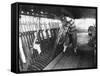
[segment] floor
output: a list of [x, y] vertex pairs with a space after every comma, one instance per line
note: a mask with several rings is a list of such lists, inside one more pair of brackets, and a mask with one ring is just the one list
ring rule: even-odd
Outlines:
[[[83, 51], [82, 50], [83, 49], [85, 48], [82, 46], [80, 51], [80, 48], [78, 51], [80, 52], [77, 54], [75, 54], [72, 49], [73, 48], [68, 48], [64, 54], [63, 52], [63, 56], [57, 63], [53, 68], [54, 69], [65, 69], [78, 68], [87, 68], [96, 67], [96, 55], [95, 57], [92, 53], [88, 53]], [[87, 50], [88, 52], [88, 47]], [[87, 46], [86, 45], [86, 47], [87, 47]], [[87, 49], [85, 49], [85, 50], [86, 50]]]

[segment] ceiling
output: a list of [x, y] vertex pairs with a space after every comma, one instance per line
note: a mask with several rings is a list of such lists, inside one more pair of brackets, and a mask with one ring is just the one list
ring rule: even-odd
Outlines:
[[69, 16], [75, 18], [96, 18], [96, 10], [97, 9], [93, 8], [87, 7], [89, 8], [83, 7], [76, 7], [70, 6], [72, 7], [68, 6], [64, 7], [66, 6], [62, 7], [64, 6], [48, 6], [50, 5], [46, 6], [48, 5], [45, 6], [41, 5], [43, 6], [39, 5], [20, 5], [20, 11], [27, 11], [31, 12], [31, 10], [32, 8], [35, 13], [39, 13], [41, 11], [45, 12], [49, 15], [54, 15], [59, 16], [64, 15]]

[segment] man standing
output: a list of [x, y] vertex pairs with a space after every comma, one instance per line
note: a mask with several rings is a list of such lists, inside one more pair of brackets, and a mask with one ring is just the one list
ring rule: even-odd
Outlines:
[[71, 45], [72, 45], [73, 48], [75, 53], [78, 53], [76, 52], [77, 46], [77, 33], [75, 25], [73, 20], [72, 19], [69, 21], [66, 20], [66, 17], [62, 17], [61, 22], [62, 20], [62, 28], [60, 28], [59, 32], [58, 36], [59, 34], [59, 42], [58, 40], [59, 44], [63, 44], [64, 47], [63, 52], [65, 52], [68, 46]]

